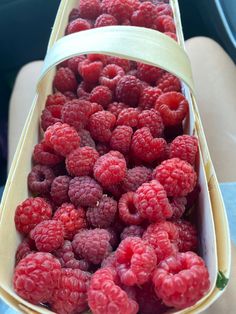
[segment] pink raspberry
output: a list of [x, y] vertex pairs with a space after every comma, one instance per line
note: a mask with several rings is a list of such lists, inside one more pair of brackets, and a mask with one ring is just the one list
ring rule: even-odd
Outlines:
[[146, 110], [154, 108], [155, 106], [156, 101], [161, 94], [163, 92], [157, 87], [148, 86], [144, 88], [141, 94], [140, 100], [139, 103], [139, 107], [142, 109], [146, 109]]
[[112, 91], [115, 91], [117, 85], [121, 78], [125, 75], [125, 71], [120, 67], [117, 65], [113, 64], [109, 64], [102, 70], [101, 75], [99, 81], [101, 85], [103, 85], [107, 87]]
[[150, 131], [153, 137], [161, 137], [163, 134], [164, 129], [164, 125], [160, 113], [153, 109], [149, 110], [144, 110], [139, 114], [138, 119], [138, 128], [146, 127], [149, 128]]
[[119, 216], [122, 221], [127, 224], [134, 225], [138, 225], [142, 223], [143, 222], [143, 218], [141, 217], [140, 212], [139, 212], [134, 204], [134, 199], [135, 193], [133, 192], [128, 192], [124, 194], [123, 194], [120, 199], [118, 205], [119, 212]]
[[66, 33], [69, 34], [70, 34], [82, 31], [87, 30], [91, 28], [91, 24], [86, 20], [81, 18], [78, 18], [72, 21], [68, 24]]
[[79, 5], [79, 12], [81, 17], [85, 19], [96, 19], [99, 15], [101, 10], [100, 5], [100, 1], [98, 0], [80, 0]]
[[90, 95], [89, 99], [91, 102], [95, 102], [103, 106], [103, 108], [105, 108], [111, 103], [112, 99], [112, 93], [110, 89], [106, 86], [96, 86], [92, 91]]
[[129, 152], [133, 131], [131, 127], [127, 126], [117, 126], [115, 130], [113, 132], [111, 137], [110, 144], [111, 149], [119, 151], [123, 154], [127, 154]]
[[137, 108], [126, 108], [128, 109], [123, 109], [119, 114], [117, 120], [117, 125], [124, 125], [129, 126], [134, 128], [137, 127], [138, 123], [138, 117], [140, 113], [140, 110]]
[[37, 165], [32, 168], [32, 169], [27, 178], [29, 190], [34, 193], [37, 194], [48, 194], [50, 191], [51, 185], [55, 177], [53, 170], [50, 167], [41, 165]]
[[137, 63], [137, 77], [141, 80], [146, 82], [152, 85], [153, 84], [155, 84], [158, 78], [162, 75], [163, 71], [163, 70], [157, 67], [141, 63]]
[[113, 16], [109, 14], [103, 14], [101, 15], [96, 19], [94, 27], [96, 28], [98, 27], [102, 27], [109, 26], [118, 25], [118, 23], [117, 19]]
[[124, 179], [122, 183], [122, 187], [125, 192], [133, 191], [134, 192], [136, 191], [138, 187], [142, 185], [142, 184], [151, 180], [152, 171], [151, 170], [147, 168], [142, 166], [138, 166], [128, 170]]
[[71, 179], [69, 176], [65, 175], [61, 176], [59, 176], [54, 179], [51, 186], [51, 190], [50, 192], [53, 202], [57, 204], [57, 205], [61, 205], [62, 203], [70, 201], [69, 200], [68, 194], [69, 184]]
[[174, 21], [172, 17], [168, 15], [161, 15], [156, 18], [154, 28], [161, 32], [169, 32], [176, 33], [176, 30]]
[[[103, 65], [101, 61], [95, 61], [93, 62], [88, 59], [85, 60], [79, 63], [78, 70], [80, 75], [81, 75], [85, 82], [93, 83], [97, 83], [101, 74], [102, 68], [103, 70]], [[78, 94], [78, 91], [77, 92]]]
[[179, 79], [170, 73], [166, 72], [159, 78], [158, 79], [156, 83], [157, 87], [162, 90], [163, 93], [174, 91], [179, 92], [181, 92], [181, 83]]
[[107, 3], [107, 12], [117, 18], [118, 21], [122, 22], [125, 20], [130, 18], [133, 12], [137, 9], [139, 5], [139, 1], [137, 0], [112, 0], [108, 2]]
[[40, 143], [35, 145], [33, 153], [33, 158], [36, 163], [43, 165], [50, 166], [54, 166], [58, 164], [63, 161], [63, 157], [55, 153], [53, 149], [49, 147], [45, 144], [45, 141], [41, 141]]
[[112, 131], [114, 127], [116, 122], [116, 118], [113, 114], [108, 111], [101, 111], [94, 113], [89, 119], [88, 125], [88, 129], [93, 139], [101, 142], [108, 143], [110, 140], [112, 133]]
[[142, 85], [140, 81], [134, 76], [130, 75], [124, 75], [119, 81], [116, 88], [116, 96], [117, 100], [126, 104], [133, 107], [138, 105], [140, 96], [142, 91]]
[[118, 57], [117, 57], [112, 56], [108, 57], [108, 64], [115, 64], [122, 68], [123, 68], [123, 69], [126, 73], [130, 70], [131, 66], [131, 62], [129, 60], [120, 58]]
[[198, 152], [198, 140], [195, 136], [184, 135], [180, 136], [179, 136], [174, 139], [170, 146], [170, 158], [176, 158], [176, 157], [186, 161], [192, 165], [194, 165], [195, 164], [196, 156]]
[[124, 109], [126, 109], [129, 107], [123, 103], [114, 102], [110, 104], [109, 103], [107, 110], [109, 111], [117, 117], [118, 117], [119, 113]]
[[185, 211], [187, 203], [187, 201], [186, 197], [176, 197], [172, 199], [171, 205], [173, 212], [173, 216], [172, 214], [171, 220], [175, 220], [181, 218], [183, 215]]
[[179, 235], [179, 237], [177, 243], [178, 247], [180, 252], [195, 251], [197, 250], [198, 243], [197, 230], [195, 226], [188, 221], [181, 219], [180, 219], [173, 222], [178, 229]]
[[57, 71], [53, 81], [53, 87], [60, 92], [65, 93], [63, 92], [70, 91], [75, 91], [77, 87], [77, 82], [76, 77], [72, 70], [66, 67], [62, 67], [57, 70]]
[[83, 109], [83, 108], [80, 107], [80, 101], [76, 99], [71, 101], [70, 101], [65, 104], [62, 109], [62, 122], [67, 124], [75, 128], [77, 131], [83, 129], [86, 124], [87, 120], [87, 117]]
[[144, 229], [140, 226], [134, 225], [130, 225], [132, 226], [125, 227], [120, 236], [121, 241], [128, 237], [137, 237], [142, 238], [143, 232], [144, 234]]
[[82, 131], [81, 129], [78, 133], [81, 139], [80, 147], [83, 147], [88, 146], [94, 148], [96, 147], [95, 143], [90, 134], [90, 132], [84, 129]]
[[48, 95], [46, 100], [45, 107], [48, 107], [54, 105], [62, 105], [60, 106], [64, 105], [67, 100], [67, 97], [61, 93], [60, 92], [56, 92], [55, 94]]
[[78, 75], [78, 69], [79, 63], [85, 60], [87, 58], [83, 55], [78, 55], [80, 56], [73, 57], [69, 59], [67, 63], [67, 67], [71, 69], [74, 73], [76, 75]]
[[156, 8], [154, 4], [153, 4], [149, 1], [145, 1], [139, 5], [138, 10], [134, 11], [132, 15], [131, 20], [132, 25], [142, 27], [152, 28], [154, 21], [156, 17]]
[[52, 105], [47, 107], [42, 111], [41, 118], [41, 126], [44, 132], [50, 126], [58, 122], [62, 122], [62, 117], [61, 119], [63, 105]]

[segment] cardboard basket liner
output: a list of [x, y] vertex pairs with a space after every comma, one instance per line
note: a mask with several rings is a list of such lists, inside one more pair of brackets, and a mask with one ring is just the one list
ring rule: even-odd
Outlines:
[[17, 148], [7, 181], [0, 208], [0, 237], [1, 241], [0, 252], [0, 296], [12, 307], [23, 313], [54, 313], [43, 307], [33, 305], [19, 297], [14, 291], [12, 285], [12, 276], [14, 268], [16, 249], [22, 239], [15, 228], [14, 215], [16, 206], [29, 196], [27, 185], [27, 178], [32, 166], [31, 158], [34, 145], [38, 142], [42, 134], [39, 127], [39, 119], [47, 97], [52, 91], [52, 83], [56, 65], [62, 61], [76, 55], [90, 53], [99, 53], [112, 55], [160, 67], [172, 73], [181, 79], [183, 92], [190, 103], [189, 117], [185, 122], [185, 134], [193, 134], [199, 138], [200, 150], [197, 168], [201, 189], [197, 209], [198, 230], [200, 238], [200, 252], [206, 263], [210, 274], [211, 287], [208, 293], [192, 307], [179, 311], [170, 311], [170, 313], [200, 313], [212, 304], [224, 291], [217, 283], [218, 271], [225, 278], [229, 278], [231, 256], [230, 255], [230, 243], [229, 230], [224, 205], [215, 173], [209, 153], [197, 106], [194, 97], [194, 88], [189, 60], [184, 50], [184, 43], [178, 5], [178, 1], [171, 0], [176, 25], [179, 44], [168, 37], [156, 31], [138, 27], [116, 26], [94, 29], [73, 34], [63, 37], [71, 8], [78, 6], [78, 0], [62, 0], [57, 15], [49, 42], [48, 49], [38, 86], [38, 91], [34, 100]]

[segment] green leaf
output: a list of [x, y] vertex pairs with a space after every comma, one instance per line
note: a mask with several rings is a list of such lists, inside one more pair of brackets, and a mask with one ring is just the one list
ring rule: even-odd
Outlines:
[[218, 274], [216, 283], [216, 287], [220, 290], [222, 290], [227, 286], [229, 279], [225, 277], [225, 276], [222, 271], [219, 271]]

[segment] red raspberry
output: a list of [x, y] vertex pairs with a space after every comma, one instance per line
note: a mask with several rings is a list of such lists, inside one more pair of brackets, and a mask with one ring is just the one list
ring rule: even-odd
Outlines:
[[61, 93], [59, 92], [54, 93], [56, 94], [48, 95], [47, 97], [46, 104], [45, 102], [45, 107], [48, 107], [54, 105], [64, 105], [67, 100], [67, 97]]
[[[166, 305], [180, 309], [188, 307], [196, 303], [209, 289], [210, 285], [209, 274], [204, 262], [201, 257], [192, 252], [187, 252], [185, 253], [179, 253], [174, 256], [170, 256], [160, 263], [154, 273], [153, 280], [157, 296], [161, 298]], [[175, 284], [181, 281], [181, 285]]]
[[85, 60], [87, 58], [83, 55], [80, 55], [69, 59], [67, 63], [67, 67], [71, 69], [74, 73], [76, 75], [78, 75], [78, 69], [79, 63]]
[[151, 180], [152, 171], [151, 170], [147, 168], [142, 166], [138, 166], [128, 170], [124, 179], [122, 183], [122, 187], [125, 192], [133, 191], [135, 192], [139, 186], [143, 185], [142, 184]]
[[116, 122], [116, 118], [113, 114], [108, 111], [101, 111], [94, 113], [89, 119], [88, 125], [88, 129], [93, 139], [99, 141], [106, 143], [108, 143], [110, 140], [112, 133], [112, 131], [114, 127]]
[[119, 276], [122, 283], [128, 286], [132, 286], [136, 284], [141, 285], [150, 280], [152, 272], [156, 266], [156, 258], [155, 253], [152, 247], [148, 246], [140, 238], [136, 237], [128, 237], [121, 242], [116, 252], [116, 268]]
[[117, 184], [123, 180], [125, 176], [126, 172], [126, 162], [122, 154], [118, 152], [114, 151], [110, 151], [110, 152], [100, 157], [99, 157], [94, 166], [94, 177], [104, 186], [109, 186], [115, 184]]
[[71, 201], [75, 206], [95, 206], [96, 203], [101, 199], [103, 192], [101, 186], [93, 179], [87, 176], [84, 176], [80, 177], [76, 177], [70, 181], [69, 189], [68, 194]]
[[185, 220], [181, 219], [178, 220], [173, 222], [177, 227], [179, 232], [179, 237], [177, 243], [178, 247], [180, 252], [195, 251], [197, 250], [198, 242], [197, 231], [195, 226], [189, 222]]
[[[86, 82], [93, 83], [97, 83], [101, 74], [103, 67], [103, 65], [101, 61], [95, 61], [93, 62], [87, 59], [79, 63], [78, 69], [79, 73]], [[78, 92], [77, 93], [78, 95]]]
[[177, 42], [178, 42], [178, 40], [176, 34], [171, 32], [164, 32], [164, 34], [168, 36]]
[[131, 127], [122, 125], [124, 126], [117, 126], [115, 130], [113, 131], [110, 142], [110, 147], [114, 150], [120, 151], [121, 153], [126, 154], [129, 152], [133, 131]]
[[112, 91], [114, 91], [120, 79], [125, 75], [125, 71], [120, 67], [117, 65], [113, 64], [109, 64], [102, 70], [101, 75], [99, 81], [101, 85], [103, 85], [107, 87]]
[[110, 243], [109, 243], [111, 235], [110, 234], [107, 230], [103, 229], [100, 229], [96, 228], [98, 229], [88, 230], [83, 230], [74, 236], [72, 243], [73, 248], [75, 253], [82, 258], [94, 264], [100, 264], [102, 261], [112, 250]]
[[156, 7], [149, 1], [145, 1], [139, 5], [138, 10], [134, 11], [133, 15], [132, 13], [131, 21], [132, 25], [137, 26], [143, 27], [152, 28], [154, 22], [156, 17]]
[[174, 126], [180, 124], [186, 116], [188, 112], [188, 108], [189, 108], [188, 102], [184, 96], [180, 93], [176, 92], [170, 92], [162, 94], [156, 101], [155, 109], [160, 112], [162, 118], [165, 125], [168, 126]]
[[93, 172], [93, 168], [96, 161], [99, 157], [99, 155], [97, 151], [93, 148], [85, 146], [86, 147], [81, 147], [74, 150], [66, 157], [66, 167], [69, 174], [73, 176], [82, 176], [91, 175]]
[[[156, 11], [158, 15], [159, 16], [164, 15], [168, 15], [172, 17], [173, 17], [173, 14], [172, 9], [170, 5], [171, 4], [160, 2], [158, 1], [156, 4]], [[166, 1], [164, 2], [168, 2], [170, 1]]]
[[69, 20], [69, 22], [74, 20], [78, 18], [79, 18], [80, 14], [78, 9], [77, 8], [73, 8], [70, 12], [68, 20]]
[[158, 79], [156, 83], [157, 87], [162, 90], [163, 93], [174, 91], [179, 92], [181, 92], [181, 83], [179, 79], [170, 73], [166, 72], [159, 78]]
[[134, 300], [130, 299], [126, 292], [119, 287], [116, 283], [117, 279], [116, 271], [110, 267], [107, 267], [100, 269], [93, 274], [88, 291], [88, 302], [89, 306], [93, 313], [100, 314], [110, 314], [114, 313], [121, 314], [136, 314], [138, 311], [138, 304]]
[[88, 146], [94, 148], [96, 147], [95, 143], [91, 136], [89, 131], [85, 130], [80, 130], [78, 133], [80, 137], [81, 141], [80, 146], [83, 147]]
[[85, 212], [83, 208], [77, 208], [72, 204], [68, 203], [64, 203], [58, 208], [54, 214], [53, 219], [54, 220], [59, 221], [63, 224], [64, 232], [64, 238], [67, 239], [72, 240], [74, 235], [81, 229], [86, 228], [86, 223]]
[[138, 117], [140, 113], [140, 110], [137, 108], [126, 108], [128, 109], [123, 109], [119, 114], [117, 120], [117, 125], [124, 125], [129, 126], [134, 128], [137, 127], [138, 123]]
[[28, 186], [31, 192], [32, 192], [36, 194], [46, 194], [50, 192], [51, 185], [55, 177], [53, 170], [50, 167], [41, 165], [37, 165], [32, 168], [32, 169], [28, 176]]
[[30, 232], [30, 236], [35, 242], [36, 247], [38, 251], [47, 252], [51, 252], [55, 250], [61, 246], [63, 244], [64, 240], [64, 230], [63, 225], [60, 221], [52, 220], [45, 220], [36, 225], [36, 227]]
[[131, 62], [129, 60], [120, 58], [118, 57], [117, 57], [112, 56], [108, 57], [108, 64], [115, 64], [122, 68], [123, 68], [124, 71], [127, 72], [130, 70], [131, 66]]
[[79, 5], [79, 12], [81, 17], [85, 19], [96, 19], [99, 15], [101, 10], [100, 5], [100, 0], [80, 0]]
[[137, 0], [110, 0], [107, 4], [107, 12], [117, 18], [118, 21], [122, 22], [125, 20], [130, 18], [133, 12], [137, 9], [139, 5], [139, 1]]
[[142, 217], [147, 219], [152, 222], [158, 222], [166, 219], [171, 217], [173, 213], [172, 209], [169, 202], [165, 191], [162, 185], [156, 180], [152, 180], [151, 182], [142, 184], [137, 190], [133, 197], [134, 205], [137, 209]]
[[75, 75], [72, 70], [67, 67], [62, 67], [57, 70], [57, 71], [54, 78], [53, 83], [54, 88], [62, 93], [68, 91], [75, 91], [77, 87], [77, 81]]
[[61, 118], [63, 105], [52, 105], [47, 107], [42, 111], [41, 118], [41, 126], [44, 131], [50, 126], [58, 122], [61, 122], [62, 120]]
[[159, 15], [155, 21], [155, 23], [154, 28], [161, 32], [169, 32], [176, 33], [176, 30], [174, 21], [172, 17], [167, 15], [161, 15], [160, 17]]
[[92, 90], [96, 85], [96, 83], [91, 83], [84, 81], [83, 81], [78, 85], [77, 94], [77, 95], [80, 100], [85, 99], [83, 100], [88, 100], [90, 95], [90, 93]]
[[166, 142], [163, 138], [153, 138], [149, 128], [145, 127], [144, 127], [140, 129], [139, 129], [134, 133], [131, 144], [131, 152], [132, 152], [134, 156], [138, 157], [140, 160], [148, 162], [152, 162], [163, 156], [165, 152], [167, 143]]
[[163, 70], [157, 67], [141, 63], [137, 63], [137, 77], [141, 80], [146, 82], [150, 84], [155, 84], [158, 78], [162, 75], [163, 71]]
[[34, 244], [34, 243], [31, 239], [27, 237], [28, 238], [24, 238], [22, 242], [19, 245], [16, 252], [15, 257], [15, 264], [17, 265], [20, 261], [21, 260], [27, 256], [28, 254], [33, 253], [34, 249], [35, 249]]
[[61, 176], [59, 176], [54, 179], [51, 186], [51, 190], [50, 192], [53, 202], [57, 204], [57, 205], [61, 205], [61, 204], [69, 201], [68, 191], [71, 178], [69, 176], [65, 175]]
[[67, 27], [66, 33], [69, 34], [70, 34], [82, 31], [87, 30], [91, 28], [91, 24], [86, 20], [81, 18], [77, 18], [69, 23]]
[[101, 27], [109, 26], [118, 25], [118, 23], [117, 19], [113, 16], [109, 14], [103, 14], [101, 15], [96, 19], [94, 27], [96, 28]]
[[127, 109], [129, 107], [123, 103], [114, 102], [110, 104], [109, 103], [107, 110], [109, 111], [117, 117], [118, 117], [118, 116], [123, 109]]
[[68, 155], [71, 151], [79, 147], [80, 143], [80, 138], [78, 134], [74, 128], [65, 123], [64, 124], [59, 122], [58, 122], [47, 129], [44, 136], [45, 136], [45, 142], [48, 146], [53, 148], [57, 153], [63, 156], [64, 156]]
[[134, 225], [130, 225], [132, 226], [125, 227], [120, 236], [121, 241], [128, 237], [137, 237], [142, 238], [143, 232], [144, 234], [144, 229], [140, 226]]
[[35, 162], [40, 164], [43, 165], [50, 166], [54, 166], [58, 164], [63, 161], [63, 157], [58, 155], [54, 152], [52, 148], [48, 147], [45, 143], [45, 141], [41, 141], [41, 143], [35, 145], [33, 153], [33, 158]]
[[160, 113], [153, 109], [149, 110], [144, 110], [139, 114], [138, 119], [138, 128], [147, 127], [149, 128], [151, 133], [153, 137], [160, 137], [163, 135], [164, 127], [162, 119]]
[[187, 203], [187, 201], [186, 197], [176, 197], [172, 200], [171, 204], [173, 212], [173, 214], [171, 218], [171, 220], [175, 220], [181, 218], [183, 215], [185, 211]]
[[116, 91], [116, 96], [118, 101], [123, 102], [128, 105], [134, 107], [138, 105], [140, 96], [142, 91], [142, 85], [140, 81], [134, 76], [130, 75], [126, 75], [121, 78], [117, 84]]
[[155, 106], [156, 101], [161, 94], [162, 92], [159, 88], [155, 87], [148, 86], [144, 88], [141, 95], [139, 103], [139, 107], [142, 109], [146, 109], [146, 110], [154, 108]]
[[88, 54], [87, 56], [88, 60], [92, 62], [97, 61], [103, 62], [102, 63], [105, 67], [107, 64], [107, 60], [108, 56], [103, 54], [98, 53], [96, 54]]
[[198, 151], [198, 140], [195, 136], [184, 135], [180, 136], [179, 136], [174, 139], [170, 146], [170, 158], [174, 158], [176, 157], [186, 161], [192, 165], [196, 164], [195, 163], [196, 156]]
[[134, 225], [138, 225], [142, 223], [143, 221], [142, 217], [141, 217], [140, 213], [137, 209], [134, 204], [134, 197], [135, 193], [133, 192], [128, 192], [124, 194], [123, 194], [120, 199], [118, 205], [119, 212], [119, 216], [122, 221], [127, 224]]
[[107, 154], [110, 150], [110, 148], [108, 144], [100, 143], [99, 143], [96, 145], [96, 149], [100, 156]]
[[65, 95], [69, 101], [72, 100], [77, 99], [77, 97], [76, 93], [71, 91], [66, 91], [68, 92], [64, 92], [63, 95]]
[[112, 93], [110, 89], [106, 86], [98, 86], [94, 88], [91, 93], [89, 99], [91, 102], [95, 102], [103, 106], [103, 108], [105, 108], [111, 103], [112, 99]]
[[87, 297], [87, 293], [91, 277], [91, 274], [83, 271], [79, 269], [62, 269], [58, 287], [54, 290], [51, 303], [52, 307], [52, 310], [56, 312], [61, 314], [76, 313], [80, 313], [84, 311], [88, 308]]
[[38, 252], [36, 253], [32, 253], [28, 255], [19, 262], [14, 271], [13, 280], [14, 289], [19, 296], [28, 301], [34, 304], [36, 304], [50, 301], [54, 289], [58, 286], [59, 280], [61, 273], [61, 267], [59, 261], [49, 253], [44, 253]]
[[117, 210], [117, 203], [114, 199], [109, 197], [105, 195], [103, 195], [103, 196], [100, 200], [96, 205], [96, 206], [88, 208], [86, 215], [89, 224], [96, 228], [108, 228], [112, 223], [114, 221]]
[[87, 120], [87, 118], [85, 114], [81, 108], [80, 109], [79, 103], [80, 101], [76, 99], [68, 102], [63, 106], [62, 111], [62, 122], [67, 124], [73, 127], [77, 130], [79, 130], [83, 129], [86, 124]]
[[197, 180], [197, 175], [192, 166], [188, 163], [178, 158], [174, 158], [164, 161], [155, 169], [153, 173], [153, 177], [161, 183], [164, 187], [168, 196], [185, 196], [193, 190], [196, 184]]

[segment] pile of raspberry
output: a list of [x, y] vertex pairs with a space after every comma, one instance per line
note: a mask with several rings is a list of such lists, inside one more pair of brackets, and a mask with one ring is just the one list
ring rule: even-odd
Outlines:
[[[183, 134], [184, 125], [188, 117], [188, 102], [181, 92], [181, 83], [176, 77], [158, 68], [110, 56], [90, 54], [69, 59], [58, 66], [53, 83], [54, 93], [48, 96], [41, 117], [41, 125], [44, 135], [40, 142], [34, 147], [32, 156], [33, 166], [28, 176], [28, 186], [31, 196], [17, 206], [15, 214], [15, 227], [22, 236], [15, 258], [16, 264], [13, 279], [14, 289], [19, 296], [34, 304], [43, 304], [59, 314], [81, 313], [89, 309], [96, 314], [134, 314], [163, 313], [173, 308], [179, 310], [193, 305], [206, 294], [210, 287], [209, 274], [203, 259], [198, 255], [198, 237], [196, 227], [189, 218], [200, 193], [195, 166], [198, 158], [198, 141], [196, 137]], [[166, 33], [175, 38], [175, 29], [170, 5], [159, 1], [119, 0], [80, 0], [79, 7], [72, 10], [66, 30], [66, 35], [91, 28], [113, 25], [131, 25], [152, 28]]]

